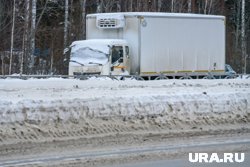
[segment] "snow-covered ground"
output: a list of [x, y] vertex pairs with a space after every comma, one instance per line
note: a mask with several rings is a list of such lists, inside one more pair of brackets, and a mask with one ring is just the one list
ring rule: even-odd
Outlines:
[[122, 81], [102, 80], [94, 79], [85, 81], [73, 79], [31, 79], [27, 80], [11, 79], [4, 79], [0, 81], [0, 123], [15, 123], [19, 122], [42, 123], [47, 123], [57, 121], [66, 122], [72, 120], [84, 119], [87, 117], [123, 117], [168, 114], [174, 114], [183, 117], [183, 115], [189, 115], [191, 120], [194, 113], [232, 113], [243, 114], [250, 113], [250, 80], [246, 79], [210, 80], [175, 80], [153, 81]]
[[[165, 144], [171, 141], [183, 141], [179, 143], [185, 144], [186, 138], [204, 136], [213, 135], [211, 141], [217, 136], [221, 135], [227, 138], [233, 134], [238, 136], [243, 135], [249, 136], [250, 130], [250, 79], [204, 80], [173, 80], [151, 81], [115, 81], [108, 79], [97, 79], [93, 78], [89, 80], [65, 79], [31, 79], [27, 80], [11, 79], [0, 79], [0, 161], [12, 159], [14, 163], [21, 162], [16, 160], [24, 158], [31, 158], [42, 156], [48, 157], [62, 154], [82, 152], [88, 150], [99, 149], [100, 151], [124, 147], [124, 149], [131, 147], [135, 148], [139, 146], [144, 147], [149, 145], [153, 147], [158, 144]], [[77, 159], [74, 163], [83, 164]], [[105, 157], [101, 164], [108, 161]], [[93, 162], [86, 160], [87, 166], [91, 166], [87, 162]], [[61, 158], [56, 157], [59, 162]]]

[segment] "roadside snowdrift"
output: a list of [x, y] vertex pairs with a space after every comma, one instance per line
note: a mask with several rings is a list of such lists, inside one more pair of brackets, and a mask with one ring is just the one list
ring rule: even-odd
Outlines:
[[0, 80], [0, 116], [1, 130], [0, 141], [8, 142], [4, 139], [27, 140], [36, 140], [41, 137], [57, 137], [91, 135], [95, 134], [128, 133], [139, 131], [186, 130], [198, 129], [201, 130], [205, 127], [219, 129], [223, 126], [228, 128], [232, 125], [243, 124], [243, 127], [250, 128], [250, 81], [246, 79], [226, 80], [180, 80], [148, 81], [144, 82], [138, 81], [128, 81], [92, 80], [84, 81], [69, 79], [33, 79], [29, 80], [7, 79], [5, 80]]
[[0, 123], [20, 123], [24, 122], [35, 123], [48, 123], [58, 121], [66, 122], [72, 120], [77, 120], [96, 117], [125, 117], [155, 115], [186, 115], [199, 114], [224, 113], [245, 114], [250, 112], [250, 80], [204, 80], [182, 81], [177, 80], [163, 81], [140, 82], [136, 81], [102, 81], [96, 80], [86, 81], [58, 79], [37, 80], [39, 79], [25, 81], [13, 79], [11, 80], [4, 80], [0, 81]]

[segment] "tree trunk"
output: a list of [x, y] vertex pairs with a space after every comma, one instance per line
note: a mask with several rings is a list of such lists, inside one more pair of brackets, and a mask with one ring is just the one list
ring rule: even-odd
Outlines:
[[209, 9], [208, 10], [208, 14], [211, 14], [213, 4], [213, 0], [210, 0]]
[[53, 75], [53, 68], [54, 54], [54, 38], [51, 42], [51, 53], [50, 66], [50, 75]]
[[207, 8], [208, 0], [205, 0], [204, 13], [205, 14], [207, 14]]
[[64, 23], [64, 50], [67, 46], [67, 42], [68, 32], [68, 11], [69, 7], [68, 4], [68, 0], [65, 0], [65, 8]]
[[81, 3], [82, 17], [82, 38], [85, 39], [86, 37], [86, 0], [83, 0]]
[[101, 0], [96, 0], [97, 10], [96, 8], [96, 13], [102, 13], [102, 2], [99, 1]]
[[128, 3], [129, 1], [129, 12], [132, 12], [133, 10], [133, 0], [129, 0]]
[[15, 4], [15, 0], [13, 2], [13, 10], [12, 23], [11, 38], [11, 42], [10, 55], [9, 70], [9, 75], [11, 75], [12, 71], [12, 64], [13, 52], [14, 38], [15, 23], [15, 9], [16, 11]]
[[160, 12], [161, 12], [162, 2], [162, 0], [158, 0], [158, 7], [157, 11]]
[[175, 12], [174, 11], [175, 0], [171, 0], [171, 13]]
[[31, 37], [30, 41], [31, 41], [30, 53], [29, 58], [30, 56], [29, 65], [29, 73], [32, 73], [32, 70], [34, 66], [34, 59], [35, 43], [35, 39], [36, 23], [36, 6], [37, 0], [32, 0], [32, 11], [31, 16], [32, 14], [31, 23]]
[[240, 5], [241, 1], [239, 0], [236, 2], [235, 1], [235, 6], [236, 20], [236, 25], [235, 40], [235, 50], [237, 50], [239, 45], [239, 41], [240, 27], [240, 14], [241, 16], [240, 9], [241, 8]]
[[241, 10], [242, 12], [241, 17], [242, 15], [241, 22], [241, 46], [242, 54], [243, 70], [243, 74], [246, 74], [247, 59], [246, 48], [246, 43], [245, 28], [246, 28], [245, 25], [245, 0], [242, 0], [242, 10]]
[[5, 75], [4, 68], [4, 57], [5, 57], [3, 53], [1, 56], [1, 63], [2, 61], [1, 68], [2, 66], [1, 70], [1, 74], [4, 75]]
[[121, 12], [121, 0], [119, 0], [116, 2], [117, 12]]
[[23, 57], [24, 55], [23, 59], [24, 63], [23, 61], [23, 72], [27, 73], [28, 69], [27, 69], [29, 65], [28, 62], [30, 54], [30, 42], [29, 44], [30, 36], [29, 32], [30, 28], [29, 30], [30, 14], [30, 0], [26, 0], [25, 3], [25, 9], [26, 7], [25, 14], [25, 18], [24, 33], [23, 52], [24, 52]]
[[137, 0], [137, 11], [140, 12], [144, 9], [142, 9], [142, 4], [141, 0]]
[[4, 4], [1, 0], [0, 2], [0, 31], [2, 29], [4, 16]]
[[23, 66], [24, 60], [25, 46], [25, 35], [26, 37], [25, 31], [23, 34], [22, 47], [21, 59], [20, 64], [20, 77], [23, 73]]
[[188, 13], [191, 13], [192, 11], [192, 0], [188, 0]]
[[45, 4], [42, 11], [36, 24], [36, 30], [38, 26], [45, 11], [49, 0], [46, 0]]

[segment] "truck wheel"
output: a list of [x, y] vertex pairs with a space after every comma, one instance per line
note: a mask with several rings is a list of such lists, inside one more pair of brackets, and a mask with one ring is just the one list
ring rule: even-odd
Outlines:
[[155, 80], [165, 80], [170, 79], [168, 77], [164, 76], [159, 76], [154, 79]]
[[235, 77], [231, 76], [227, 76], [223, 79], [233, 79]]
[[213, 76], [206, 76], [204, 77], [202, 78], [204, 79], [217, 79]]
[[192, 77], [188, 76], [185, 76], [178, 78], [182, 80], [185, 79], [194, 79]]
[[132, 79], [140, 80], [143, 81], [144, 79], [140, 76], [133, 76]]

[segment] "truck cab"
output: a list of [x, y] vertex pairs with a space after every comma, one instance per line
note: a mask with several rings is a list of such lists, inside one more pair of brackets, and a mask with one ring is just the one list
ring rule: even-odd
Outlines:
[[111, 39], [93, 39], [89, 40], [76, 41], [69, 47], [71, 48], [69, 66], [69, 75], [122, 75], [129, 74], [129, 48], [125, 40]]

